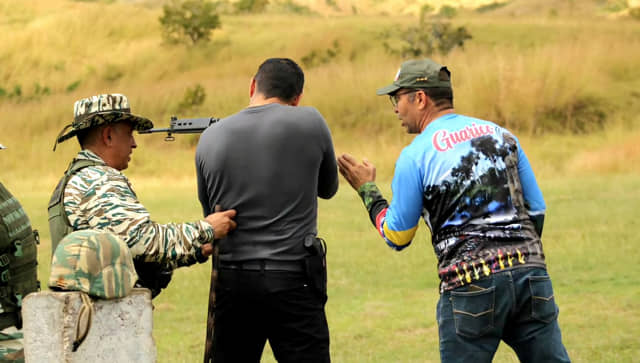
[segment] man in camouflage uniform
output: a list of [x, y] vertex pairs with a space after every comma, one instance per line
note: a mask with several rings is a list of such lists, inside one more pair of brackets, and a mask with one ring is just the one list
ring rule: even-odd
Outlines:
[[[32, 230], [30, 222], [21, 205], [5, 187], [0, 182], [0, 362], [24, 362], [24, 353], [22, 347], [22, 319], [21, 314], [22, 300], [28, 293], [40, 290], [37, 278], [37, 232]], [[0, 143], [0, 150], [5, 149]]]
[[172, 269], [205, 261], [213, 250], [211, 243], [216, 239], [223, 237], [236, 226], [234, 221], [235, 209], [209, 214], [204, 220], [177, 224], [160, 224], [152, 221], [148, 212], [139, 201], [126, 176], [120, 172], [127, 168], [132, 150], [137, 147], [133, 135], [134, 130], [146, 130], [153, 127], [152, 121], [132, 114], [126, 96], [119, 94], [104, 94], [79, 100], [74, 104], [74, 121], [65, 127], [56, 139], [56, 145], [76, 135], [82, 149], [74, 159], [55, 189], [49, 204], [49, 220], [53, 252], [64, 235], [76, 230], [95, 229], [114, 233], [128, 245], [135, 260], [140, 285], [151, 289], [154, 297], [169, 283]]

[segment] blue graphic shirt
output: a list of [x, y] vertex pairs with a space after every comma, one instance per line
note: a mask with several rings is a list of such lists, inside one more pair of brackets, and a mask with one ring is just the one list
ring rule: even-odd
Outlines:
[[439, 273], [443, 289], [451, 289], [488, 276], [494, 272], [530, 265], [544, 266], [544, 256], [540, 239], [546, 206], [530, 165], [516, 137], [505, 129], [491, 122], [455, 114], [448, 114], [433, 121], [402, 152], [397, 161], [392, 185], [393, 199], [389, 206], [382, 197], [374, 183], [366, 183], [359, 191], [369, 211], [372, 221], [387, 244], [398, 251], [411, 244], [421, 217], [431, 230], [433, 247], [439, 261]]

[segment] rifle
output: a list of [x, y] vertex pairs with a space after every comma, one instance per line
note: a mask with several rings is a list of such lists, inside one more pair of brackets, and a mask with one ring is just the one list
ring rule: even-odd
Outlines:
[[[214, 248], [212, 256], [212, 267], [210, 281], [210, 288], [208, 308], [206, 332], [204, 359], [204, 363], [214, 363], [213, 349], [214, 337], [215, 317], [216, 295], [215, 290], [217, 286], [219, 263], [219, 241], [214, 241]], [[216, 205], [213, 211], [218, 212], [222, 211], [222, 207], [220, 205]]]
[[147, 130], [139, 131], [140, 134], [158, 133], [162, 133], [166, 132], [167, 134], [164, 141], [175, 141], [173, 134], [191, 134], [202, 133], [206, 128], [220, 120], [219, 118], [209, 117], [211, 118], [191, 118], [179, 119], [175, 116], [171, 116], [170, 124], [168, 128], [155, 128]]

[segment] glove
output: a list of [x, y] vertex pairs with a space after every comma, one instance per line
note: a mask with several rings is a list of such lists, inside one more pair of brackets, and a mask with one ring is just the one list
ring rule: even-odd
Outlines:
[[162, 290], [167, 287], [172, 278], [173, 270], [167, 265], [155, 262], [145, 262], [141, 259], [135, 259], [134, 264], [138, 276], [138, 280], [135, 285], [135, 287], [139, 287], [146, 288], [150, 290], [153, 298], [159, 295]]

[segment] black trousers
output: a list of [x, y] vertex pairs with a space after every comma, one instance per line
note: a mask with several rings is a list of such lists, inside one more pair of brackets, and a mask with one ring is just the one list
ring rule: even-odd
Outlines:
[[267, 339], [277, 361], [281, 363], [321, 363], [330, 362], [328, 326], [324, 309], [326, 298], [310, 285], [305, 272], [240, 270], [220, 268], [216, 293], [215, 323], [213, 349], [215, 363], [259, 363]]

